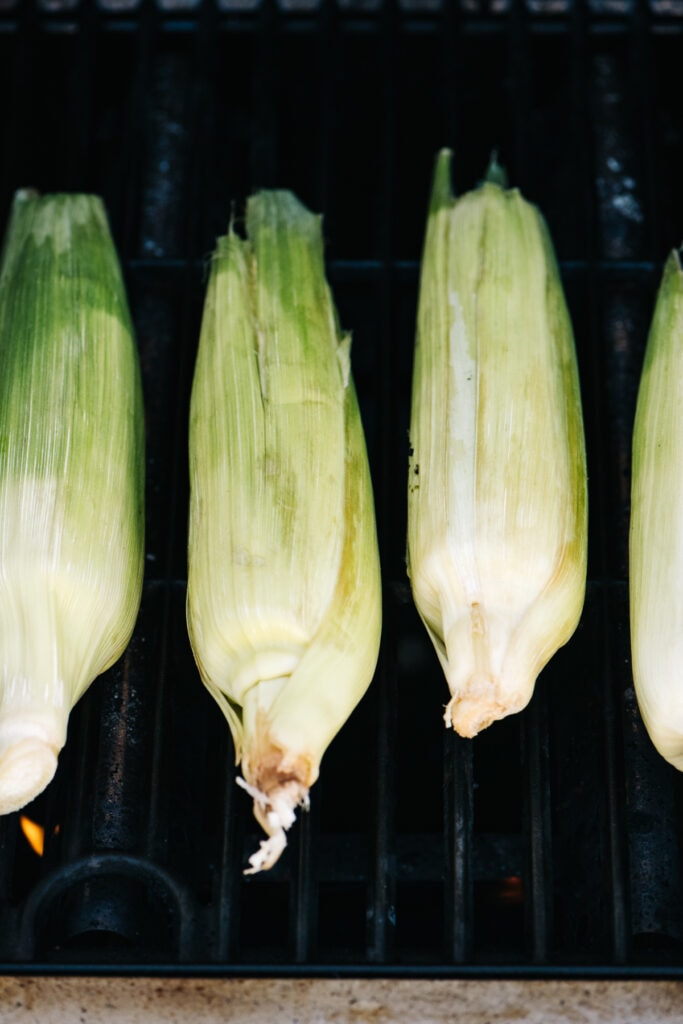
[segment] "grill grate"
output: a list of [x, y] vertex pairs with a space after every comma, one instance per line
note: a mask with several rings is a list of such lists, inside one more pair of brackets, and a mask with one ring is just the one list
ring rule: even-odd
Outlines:
[[[683, 6], [675, 1], [463, 0], [300, 0], [158, 0], [0, 0], [0, 218], [5, 218], [13, 188], [92, 190], [104, 195], [123, 260], [140, 347], [147, 414], [147, 574], [140, 619], [128, 653], [77, 705], [55, 782], [25, 813], [46, 828], [43, 857], [29, 850], [16, 814], [0, 820], [0, 969], [7, 972], [354, 973], [421, 975], [580, 974], [683, 977], [681, 902], [681, 780], [650, 747], [638, 715], [630, 677], [626, 580], [630, 434], [642, 354], [660, 266], [683, 229], [683, 200], [674, 175], [683, 155], [678, 83]], [[292, 187], [312, 209], [324, 210], [330, 273], [343, 324], [354, 331], [354, 367], [373, 473], [384, 577], [385, 627], [375, 685], [327, 754], [309, 815], [301, 815], [284, 858], [268, 875], [244, 878], [240, 871], [258, 840], [247, 797], [234, 786], [229, 730], [198, 681], [184, 626], [188, 400], [204, 290], [204, 263], [231, 210], [254, 187]], [[445, 683], [410, 600], [404, 569], [407, 426], [418, 264], [433, 154], [443, 143], [453, 146], [456, 187], [473, 186], [496, 145], [513, 181], [544, 210], [555, 239], [576, 331], [586, 419], [591, 499], [589, 587], [581, 628], [544, 671], [529, 709], [468, 742], [442, 730]]]

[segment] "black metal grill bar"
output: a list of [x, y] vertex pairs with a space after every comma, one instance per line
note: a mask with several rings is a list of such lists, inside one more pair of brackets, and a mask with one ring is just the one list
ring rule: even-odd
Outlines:
[[236, 809], [236, 789], [231, 771], [223, 774], [224, 786], [221, 803], [223, 823], [217, 876], [216, 909], [216, 960], [221, 963], [227, 963], [235, 959], [239, 941], [239, 904], [240, 874], [245, 866], [242, 862], [241, 853], [243, 847], [242, 820]]
[[[643, 229], [635, 214], [642, 208], [642, 218], [655, 226], [654, 187], [651, 164], [645, 156], [641, 171], [635, 156], [632, 129], [626, 121], [628, 106], [637, 109], [650, 89], [648, 48], [650, 35], [644, 30], [643, 7], [635, 4], [632, 17], [632, 30], [628, 43], [627, 58], [638, 71], [630, 86], [619, 56], [594, 59], [592, 93], [595, 112], [595, 164], [600, 256], [633, 258], [642, 254]], [[625, 963], [629, 954], [631, 927], [627, 879], [627, 852], [625, 844], [625, 785], [624, 770], [622, 678], [614, 669], [615, 603], [606, 591], [602, 602], [604, 631], [602, 683], [603, 691], [606, 793], [613, 957], [616, 963]], [[623, 465], [629, 455], [637, 370], [630, 368], [631, 348], [624, 350], [622, 320], [635, 301], [618, 283], [609, 291], [605, 311], [597, 325], [607, 342], [606, 363], [612, 390], [607, 430], [600, 421], [595, 438], [606, 445], [603, 450], [606, 465]], [[607, 508], [616, 514], [615, 540], [602, 535], [610, 571], [627, 571], [628, 497], [617, 474], [605, 473], [609, 491], [603, 485], [599, 492], [604, 502], [603, 531], [608, 523]], [[653, 140], [641, 117], [636, 117], [634, 127], [639, 132], [644, 129], [641, 153]]]
[[654, 72], [650, 41], [653, 25], [652, 15], [643, 0], [638, 0], [633, 6], [630, 22], [629, 45], [629, 56], [632, 66], [628, 82], [623, 82], [629, 104], [634, 113], [633, 128], [638, 154], [638, 162], [642, 168], [642, 181], [644, 213], [643, 235], [645, 243], [640, 250], [649, 255], [658, 256], [657, 238], [660, 234], [660, 209], [657, 200], [658, 181], [657, 156], [658, 147], [655, 142], [652, 120]]
[[296, 870], [292, 886], [292, 909], [291, 918], [293, 926], [293, 959], [298, 963], [307, 963], [313, 958], [315, 951], [318, 909], [317, 888], [317, 855], [316, 831], [318, 808], [318, 801], [314, 801], [311, 812], [299, 814], [298, 833], [293, 839], [294, 848], [297, 849]]
[[442, 93], [444, 98], [443, 129], [443, 137], [454, 149], [460, 140], [458, 129], [458, 105], [457, 98], [461, 93], [462, 86], [460, 40], [463, 30], [463, 19], [460, 4], [447, 3], [442, 6], [439, 32], [442, 42], [440, 58], [441, 62], [441, 71]]
[[[180, 15], [175, 11], [165, 10], [145, 0], [137, 11], [118, 15], [104, 8], [97, 9], [97, 32], [105, 34], [138, 34], [141, 23], [141, 13], [147, 9], [156, 23], [156, 32], [162, 35], [171, 34], [193, 35], [197, 30], [206, 4]], [[586, 18], [586, 36], [628, 35], [632, 32], [633, 12], [640, 9], [647, 31], [655, 35], [680, 33], [683, 28], [683, 15], [669, 12], [654, 13], [641, 4], [634, 3], [632, 10], [618, 16], [613, 14]], [[216, 11], [215, 32], [222, 34], [261, 34], [263, 11], [272, 0], [262, 0], [262, 4], [252, 11], [242, 12], [238, 15]], [[459, 14], [459, 35], [507, 36], [508, 31], [508, 12], [502, 11], [487, 17], [461, 10]], [[83, 16], [81, 8], [68, 12], [45, 11], [35, 7], [30, 19], [40, 31], [50, 34], [70, 34], [81, 30]], [[566, 34], [574, 18], [576, 9], [584, 4], [572, 5], [565, 11], [551, 16], [525, 9], [530, 35], [553, 36]], [[337, 20], [340, 32], [361, 35], [377, 33], [381, 23], [383, 4], [374, 11], [368, 11], [363, 17], [337, 7]], [[397, 9], [402, 31], [417, 35], [439, 34], [444, 6], [419, 18]], [[284, 35], [315, 34], [319, 26], [319, 12], [330, 0], [322, 0], [320, 8], [314, 15], [283, 11], [281, 31]], [[21, 2], [17, 11], [0, 13], [0, 33], [14, 33], [25, 18], [26, 3]]]
[[[398, 485], [394, 458], [385, 458], [389, 438], [396, 432], [397, 404], [390, 374], [385, 371], [395, 358], [394, 313], [394, 284], [390, 260], [394, 239], [393, 161], [395, 157], [395, 68], [397, 37], [397, 9], [394, 0], [388, 0], [382, 10], [377, 58], [379, 73], [381, 135], [377, 142], [377, 164], [374, 170], [374, 190], [377, 197], [376, 226], [380, 267], [377, 295], [379, 326], [376, 390], [379, 423], [377, 451], [372, 453], [379, 471], [375, 478], [375, 499], [378, 522], [391, 522], [403, 481]], [[395, 653], [397, 640], [393, 605], [384, 600], [383, 638], [376, 682], [376, 751], [374, 788], [375, 814], [368, 907], [369, 919], [367, 957], [374, 962], [391, 962], [394, 955], [397, 898], [394, 845], [395, 813], [395, 789], [392, 783], [392, 769], [398, 755], [396, 744], [396, 700]], [[397, 559], [395, 531], [391, 530], [384, 533], [383, 571]]]
[[[523, 822], [528, 851], [523, 882], [526, 922], [531, 957], [536, 964], [546, 962], [552, 937], [550, 920], [552, 897], [551, 855], [552, 847], [548, 761], [549, 757], [544, 692], [538, 692], [532, 702], [522, 728], [522, 774], [526, 791]], [[511, 80], [510, 91], [510, 117], [514, 127], [515, 178], [512, 183], [530, 181], [528, 134], [533, 129], [528, 124], [531, 94], [532, 41], [529, 29], [529, 12], [521, 0], [516, 0], [510, 7], [510, 28], [508, 36], [508, 57]]]
[[[611, 652], [605, 644], [601, 651], [601, 678], [607, 678], [603, 691], [604, 698], [602, 730], [597, 733], [606, 745], [604, 757], [604, 777], [600, 772], [601, 764], [595, 764], [594, 784], [605, 789], [607, 836], [600, 836], [600, 849], [605, 844], [606, 852], [600, 856], [600, 870], [607, 881], [610, 921], [611, 956], [614, 963], [622, 963], [625, 955], [625, 914], [622, 864], [614, 828], [618, 817], [617, 796], [615, 786], [616, 728], [613, 706]], [[593, 449], [588, 453], [589, 465], [604, 460], [604, 435], [602, 417], [602, 399], [596, 353], [600, 351], [600, 325], [597, 315], [597, 290], [594, 282], [589, 276], [586, 291], [591, 314], [586, 325], [591, 341], [588, 354], [595, 375], [591, 375], [592, 389], [589, 393], [589, 430], [593, 440]], [[589, 500], [596, 506], [598, 513], [592, 520], [599, 532], [592, 534], [598, 542], [597, 553], [591, 547], [591, 564], [598, 560], [598, 572], [607, 570], [606, 533], [608, 520], [609, 494], [603, 476], [592, 490]], [[583, 107], [603, 101], [602, 91], [594, 86], [590, 57], [577, 45], [575, 56], [581, 67], [581, 82], [576, 84], [576, 103]], [[599, 189], [591, 189], [591, 216], [585, 222], [587, 252], [594, 263], [601, 254], [599, 226], [596, 222], [600, 199]], [[583, 158], [580, 170], [586, 175], [582, 179], [593, 183], [602, 171], [595, 157], [595, 147], [599, 150], [600, 140], [590, 148], [591, 159]], [[600, 627], [606, 631], [610, 620], [609, 595], [603, 590], [598, 596]], [[606, 867], [601, 864], [604, 856]]]
[[445, 951], [447, 962], [460, 965], [470, 961], [473, 945], [473, 885], [474, 881], [473, 822], [473, 793], [474, 789], [473, 766], [473, 743], [450, 731], [444, 733], [444, 814], [445, 866], [444, 902], [445, 924]]
[[[444, 907], [444, 954], [448, 962], [461, 965], [469, 960], [473, 947], [473, 913], [474, 901], [473, 884], [473, 746], [471, 741], [462, 739], [451, 731], [445, 731], [443, 739], [443, 791], [444, 865], [443, 903]], [[459, 147], [464, 143], [465, 131], [458, 116], [458, 99], [465, 87], [462, 65], [463, 59], [461, 39], [464, 20], [460, 4], [444, 4], [441, 12], [442, 24], [441, 71], [442, 93], [447, 98], [444, 104], [444, 141], [452, 148], [456, 167]], [[417, 277], [420, 267], [416, 263], [414, 272]]]
[[[490, 37], [505, 37], [507, 33], [506, 22], [492, 24], [486, 21], [463, 20], [460, 35], [464, 38], [475, 36]], [[533, 37], [554, 37], [566, 35], [568, 27], [568, 21], [563, 19], [556, 22], [530, 21], [529, 32]], [[219, 19], [216, 25], [216, 32], [221, 35], [240, 36], [254, 36], [259, 34], [258, 26], [248, 23]], [[616, 21], [590, 25], [587, 29], [587, 36], [596, 38], [627, 35], [630, 31], [627, 24]], [[159, 28], [160, 36], [170, 35], [189, 36], [196, 32], [195, 22], [180, 22], [161, 20]], [[341, 21], [339, 31], [348, 36], [371, 36], [377, 34], [377, 26], [373, 23]], [[104, 18], [100, 29], [104, 35], [135, 35], [139, 28], [139, 22], [109, 22]], [[657, 19], [649, 28], [653, 37], [664, 35], [679, 35], [683, 30], [683, 24], [678, 20]], [[68, 34], [79, 29], [77, 25], [59, 22], [43, 21], [39, 30], [49, 36]], [[287, 22], [283, 32], [284, 36], [314, 35], [315, 23], [302, 22], [293, 24]], [[419, 35], [438, 35], [438, 25], [427, 23], [419, 26]], [[0, 19], [0, 34], [14, 32], [14, 22], [6, 22]], [[403, 32], [416, 27], [405, 21]]]
[[251, 136], [250, 171], [254, 185], [261, 188], [274, 187], [278, 185], [277, 160], [278, 128], [276, 114], [276, 99], [280, 85], [279, 74], [279, 55], [276, 40], [281, 24], [276, 0], [264, 0], [260, 13], [257, 57], [254, 63], [252, 82], [253, 124]]
[[550, 982], [565, 981], [683, 981], [683, 967], [665, 963], [632, 966], [553, 963], [549, 965], [472, 963], [458, 966], [424, 964], [324, 963], [293, 964], [280, 962], [270, 963], [247, 961], [221, 965], [191, 962], [175, 963], [100, 963], [84, 958], [57, 963], [43, 959], [27, 962], [0, 961], [0, 974], [21, 977], [32, 976], [101, 977], [114, 975], [118, 977], [199, 978], [276, 978], [317, 979], [378, 978], [422, 980], [471, 980], [492, 982], [505, 980], [546, 981]]
[[[629, 933], [628, 906], [625, 872], [625, 855], [623, 819], [623, 774], [620, 768], [622, 762], [622, 725], [620, 719], [621, 703], [617, 701], [615, 681], [611, 661], [612, 651], [607, 643], [604, 652], [603, 686], [605, 709], [604, 735], [605, 739], [606, 781], [609, 845], [609, 862], [611, 889], [611, 907], [613, 954], [614, 963], [625, 963], [628, 955]], [[608, 633], [612, 625], [611, 608], [604, 617]]]
[[[631, 280], [638, 279], [647, 285], [659, 277], [663, 266], [663, 260], [616, 258], [590, 259], [562, 259], [559, 263], [563, 279], [571, 281], [590, 275], [600, 280], [617, 279]], [[205, 260], [194, 258], [175, 258], [161, 256], [157, 258], [132, 258], [126, 262], [128, 274], [146, 282], [157, 280], [161, 277], [177, 277], [189, 271], [194, 286], [204, 273]], [[384, 260], [372, 258], [353, 259], [331, 259], [328, 265], [328, 275], [332, 284], [355, 282], [375, 281], [385, 272], [387, 264]], [[418, 260], [402, 259], [391, 259], [388, 264], [396, 284], [414, 284], [418, 279], [419, 265]]]
[[528, 841], [528, 873], [524, 880], [524, 894], [527, 907], [527, 926], [530, 936], [531, 957], [535, 963], [547, 963], [553, 936], [552, 921], [552, 900], [553, 886], [552, 863], [552, 846], [553, 840], [551, 826], [549, 768], [549, 735], [545, 692], [542, 687], [533, 699], [526, 718], [523, 734], [523, 752], [527, 789], [526, 797]]
[[[169, 175], [164, 163], [169, 162], [182, 182], [188, 165], [180, 134], [168, 136], [164, 126], [182, 116], [182, 75], [175, 75], [177, 93], [170, 99], [165, 82], [173, 67], [155, 53], [154, 7], [145, 5], [143, 26], [138, 41], [138, 63], [133, 95], [133, 120], [129, 140], [134, 149], [124, 167], [131, 167], [138, 187], [125, 192], [128, 251], [137, 254], [147, 251], [177, 252], [180, 247], [173, 221], [157, 216], [157, 194], [166, 190]], [[148, 688], [143, 697], [150, 717], [153, 742], [146, 774], [148, 785], [144, 786], [145, 812], [145, 854], [152, 859], [164, 855], [168, 832], [169, 802], [164, 778], [166, 741], [169, 719], [166, 704], [174, 698], [168, 684], [172, 646], [172, 591], [167, 586], [158, 592], [156, 628], [159, 632], [155, 665], [149, 665]], [[167, 424], [175, 444], [183, 443], [184, 434], [173, 408], [182, 408], [180, 384], [170, 373], [174, 327], [165, 300], [152, 293], [141, 295], [138, 313], [146, 329], [139, 340], [146, 405], [153, 425]], [[179, 513], [179, 466], [165, 450], [160, 434], [149, 438], [162, 466], [147, 479], [147, 509], [160, 520], [151, 519], [148, 530], [158, 541], [151, 549], [155, 562], [155, 575], [168, 579], [174, 571], [172, 560], [174, 527]], [[148, 107], [143, 101], [144, 89], [151, 89], [154, 100]], [[189, 330], [186, 302], [181, 308], [180, 317]], [[167, 208], [180, 198], [177, 194], [164, 200]], [[158, 499], [168, 486], [169, 505]]]
[[[319, 104], [320, 108], [319, 129], [315, 150], [316, 171], [315, 176], [316, 192], [315, 199], [318, 209], [325, 210], [330, 207], [330, 193], [335, 155], [335, 135], [337, 104], [337, 82], [339, 75], [338, 39], [339, 29], [338, 9], [333, 0], [322, 0], [317, 21], [316, 37], [319, 41], [315, 56], [317, 75], [320, 86]], [[326, 218], [327, 231], [334, 237], [334, 222]]]

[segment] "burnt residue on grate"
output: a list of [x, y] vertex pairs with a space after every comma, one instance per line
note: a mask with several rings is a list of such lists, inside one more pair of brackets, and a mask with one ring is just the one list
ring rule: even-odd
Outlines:
[[[146, 412], [147, 459], [146, 580], [138, 625], [126, 656], [92, 687], [75, 710], [55, 781], [23, 814], [0, 819], [0, 965], [3, 970], [432, 974], [612, 972], [681, 976], [681, 777], [655, 754], [639, 718], [630, 673], [627, 594], [630, 440], [639, 375], [656, 286], [667, 251], [683, 238], [683, 206], [672, 170], [683, 160], [683, 122], [675, 100], [683, 22], [679, 5], [622, 2], [351, 0], [203, 0], [0, 1], [0, 220], [17, 186], [97, 191], [105, 198], [124, 267], [140, 352]], [[324, 759], [310, 814], [300, 816], [285, 856], [268, 875], [241, 874], [259, 839], [248, 800], [236, 785], [229, 731], [198, 678], [184, 624], [187, 515], [187, 414], [209, 253], [253, 187], [292, 187], [311, 208], [323, 211], [328, 268], [343, 326], [354, 333], [354, 367], [374, 482], [384, 582], [384, 633], [376, 680]], [[517, 185], [545, 211], [555, 241], [576, 333], [587, 435], [590, 488], [590, 576], [584, 616], [575, 636], [544, 670], [528, 710], [467, 741], [443, 731], [446, 684], [410, 597], [404, 563], [407, 430], [419, 260], [433, 155], [444, 144], [454, 149], [455, 187], [461, 193], [478, 180], [494, 147]]]

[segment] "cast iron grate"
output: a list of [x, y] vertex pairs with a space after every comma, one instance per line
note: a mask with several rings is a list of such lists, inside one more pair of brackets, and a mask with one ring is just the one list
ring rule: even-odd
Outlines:
[[[654, 754], [637, 715], [630, 676], [626, 579], [630, 430], [644, 343], [661, 264], [683, 233], [683, 201], [676, 174], [683, 155], [683, 126], [678, 99], [683, 6], [675, 0], [495, 1], [269, 0], [100, 0], [0, 0], [0, 221], [17, 186], [96, 191], [104, 196], [124, 263], [140, 346], [147, 411], [147, 576], [140, 621], [126, 657], [93, 687], [74, 713], [57, 778], [25, 814], [45, 829], [44, 855], [31, 852], [15, 814], [0, 821], [0, 962], [4, 971], [115, 971], [433, 974], [580, 973], [682, 975], [680, 777]], [[240, 872], [258, 839], [246, 797], [235, 787], [227, 728], [198, 681], [184, 627], [187, 408], [208, 254], [235, 206], [256, 186], [290, 186], [325, 218], [330, 273], [343, 324], [354, 331], [354, 364], [374, 479], [384, 578], [385, 629], [375, 685], [327, 755], [309, 814], [301, 817], [282, 862], [268, 875], [245, 879]], [[577, 336], [588, 442], [591, 506], [590, 584], [581, 628], [544, 672], [529, 710], [468, 742], [442, 731], [445, 684], [411, 603], [403, 564], [408, 407], [418, 264], [433, 154], [444, 143], [453, 146], [457, 188], [473, 186], [495, 145], [515, 182], [546, 212], [560, 258]]]

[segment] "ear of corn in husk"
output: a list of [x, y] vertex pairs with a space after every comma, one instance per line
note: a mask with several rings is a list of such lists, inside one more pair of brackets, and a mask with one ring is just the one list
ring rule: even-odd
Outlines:
[[500, 167], [493, 165], [487, 182], [456, 200], [450, 182], [450, 153], [442, 150], [437, 159], [422, 262], [412, 396], [408, 498], [408, 569], [415, 603], [436, 650], [451, 693], [444, 720], [463, 736], [473, 736], [494, 721], [523, 708], [531, 697], [538, 673], [578, 625], [585, 594], [587, 534], [586, 464], [577, 367], [572, 331], [550, 238], [542, 216], [518, 191], [502, 186]]
[[325, 279], [320, 220], [287, 191], [265, 191], [247, 201], [245, 240], [232, 231], [220, 239], [212, 261], [191, 399], [190, 432], [190, 505], [187, 615], [190, 638], [202, 680], [222, 708], [231, 730], [244, 786], [254, 798], [254, 814], [269, 837], [250, 859], [252, 872], [271, 867], [283, 850], [296, 806], [306, 804], [324, 752], [363, 695], [373, 676], [380, 639], [381, 591], [373, 499], [362, 425], [350, 368], [350, 338], [340, 333], [331, 294]]
[[119, 657], [130, 638], [139, 606], [143, 571], [143, 417], [139, 369], [122, 277], [101, 199], [88, 195], [45, 195], [24, 191], [15, 194], [0, 265], [0, 814], [16, 810], [36, 796], [52, 778], [65, 739], [70, 710], [90, 683]]
[[666, 262], [650, 329], [639, 388], [633, 432], [631, 513], [629, 548], [630, 619], [633, 676], [639, 708], [650, 737], [660, 754], [678, 769], [683, 770], [683, 600], [683, 380], [683, 276], [679, 252], [673, 251]]

